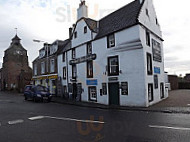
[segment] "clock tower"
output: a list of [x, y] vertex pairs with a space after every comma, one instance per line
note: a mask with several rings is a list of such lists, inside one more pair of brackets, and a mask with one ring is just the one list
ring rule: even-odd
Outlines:
[[31, 74], [32, 77], [32, 69], [29, 67], [28, 62], [27, 50], [22, 46], [21, 41], [17, 34], [16, 34], [12, 40], [12, 41], [8, 49], [6, 50], [5, 51], [3, 60], [2, 73], [2, 80], [1, 84], [2, 84], [1, 88], [2, 88], [5, 90], [14, 90], [19, 89], [20, 84], [20, 78], [21, 72], [23, 75], [23, 71], [26, 74]]

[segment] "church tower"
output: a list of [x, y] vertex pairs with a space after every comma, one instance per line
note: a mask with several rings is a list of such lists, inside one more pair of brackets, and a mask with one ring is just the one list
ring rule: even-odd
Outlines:
[[3, 90], [14, 90], [19, 88], [20, 78], [21, 72], [23, 75], [23, 72], [27, 74], [32, 74], [32, 69], [29, 67], [28, 62], [27, 50], [23, 47], [20, 41], [21, 41], [17, 34], [16, 34], [12, 40], [12, 41], [8, 49], [6, 50], [5, 51], [3, 60], [2, 73], [2, 86]]

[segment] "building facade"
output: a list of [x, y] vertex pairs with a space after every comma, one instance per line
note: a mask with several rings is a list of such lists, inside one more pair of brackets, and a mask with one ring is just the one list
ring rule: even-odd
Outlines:
[[58, 55], [58, 76], [61, 77], [63, 89], [63, 94], [68, 95], [70, 99], [87, 102], [98, 103], [108, 105], [135, 106], [140, 106], [147, 107], [156, 103], [168, 97], [168, 90], [165, 86], [164, 60], [162, 35], [152, 0], [136, 0], [98, 21], [88, 18], [88, 9], [84, 1], [81, 2], [78, 9], [78, 19], [77, 21], [70, 30], [71, 34], [70, 40], [71, 42], [71, 48], [64, 51]]
[[[22, 84], [22, 88], [20, 84], [21, 82], [19, 77], [22, 72], [29, 74], [29, 76], [32, 76], [32, 70], [29, 66], [28, 61], [27, 50], [25, 49], [24, 48], [20, 42], [21, 39], [16, 35], [15, 36], [12, 40], [11, 44], [7, 50], [6, 50], [4, 55], [2, 68], [1, 71], [1, 90], [19, 90], [17, 91], [23, 90], [24, 86], [31, 83], [29, 82], [31, 81], [27, 82], [25, 80], [24, 78]], [[27, 78], [30, 80], [31, 80], [31, 78]]]
[[57, 55], [64, 46], [66, 43], [67, 45], [68, 40], [63, 41], [57, 40], [51, 44], [47, 44], [45, 43], [43, 48], [39, 50], [39, 55], [33, 62], [33, 77], [32, 77], [34, 86], [35, 85], [40, 85], [48, 87], [53, 95], [57, 95], [58, 80], [57, 67]]

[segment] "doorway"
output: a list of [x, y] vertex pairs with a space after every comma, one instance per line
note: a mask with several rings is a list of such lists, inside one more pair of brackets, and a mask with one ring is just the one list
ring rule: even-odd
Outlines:
[[120, 100], [119, 93], [119, 83], [118, 82], [116, 83], [110, 83], [108, 84], [109, 90], [109, 105], [120, 105], [120, 103], [119, 98]]

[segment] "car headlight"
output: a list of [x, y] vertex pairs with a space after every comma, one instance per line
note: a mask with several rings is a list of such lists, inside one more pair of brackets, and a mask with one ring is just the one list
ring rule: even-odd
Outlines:
[[39, 94], [37, 94], [37, 97], [41, 97], [41, 95]]

